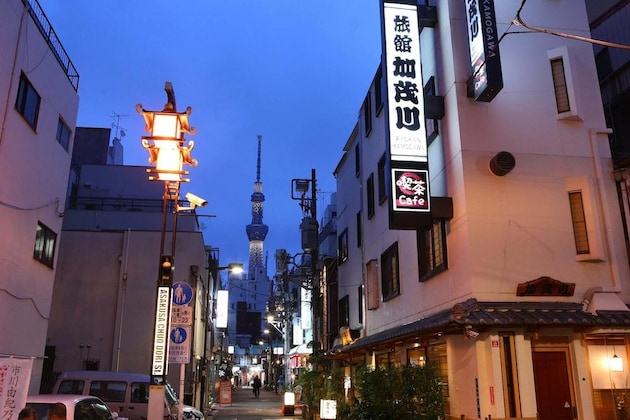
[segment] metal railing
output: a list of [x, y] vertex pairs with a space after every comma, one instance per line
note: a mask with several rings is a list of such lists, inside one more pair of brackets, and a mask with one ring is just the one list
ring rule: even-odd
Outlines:
[[77, 70], [67, 54], [51, 24], [37, 0], [22, 0], [23, 4], [27, 7], [30, 15], [33, 19], [40, 32], [58, 61], [75, 91], [78, 91], [79, 77]]

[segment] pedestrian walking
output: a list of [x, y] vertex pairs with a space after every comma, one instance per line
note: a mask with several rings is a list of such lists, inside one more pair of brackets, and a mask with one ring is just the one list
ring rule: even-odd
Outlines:
[[253, 388], [254, 398], [259, 398], [261, 385], [261, 381], [257, 374], [255, 375], [253, 379], [253, 383], [252, 384]]

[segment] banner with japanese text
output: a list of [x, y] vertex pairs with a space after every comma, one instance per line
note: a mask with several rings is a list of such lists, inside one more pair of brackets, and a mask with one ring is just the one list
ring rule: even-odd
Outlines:
[[25, 406], [28, 393], [33, 362], [33, 358], [0, 357], [0, 418], [5, 419], [12, 419], [17, 418], [19, 411]]

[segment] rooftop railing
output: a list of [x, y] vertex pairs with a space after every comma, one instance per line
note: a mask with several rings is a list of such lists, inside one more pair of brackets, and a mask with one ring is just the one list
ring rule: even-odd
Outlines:
[[77, 71], [61, 43], [57, 35], [37, 0], [22, 0], [23, 4], [27, 7], [30, 15], [62, 68], [65, 72], [67, 77], [76, 92], [78, 91], [79, 75]]

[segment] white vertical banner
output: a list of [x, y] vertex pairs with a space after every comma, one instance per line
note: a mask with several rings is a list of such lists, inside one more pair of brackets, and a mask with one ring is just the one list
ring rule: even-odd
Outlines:
[[25, 406], [29, 387], [33, 362], [33, 358], [0, 357], [0, 417], [10, 419], [17, 418], [19, 411]]

